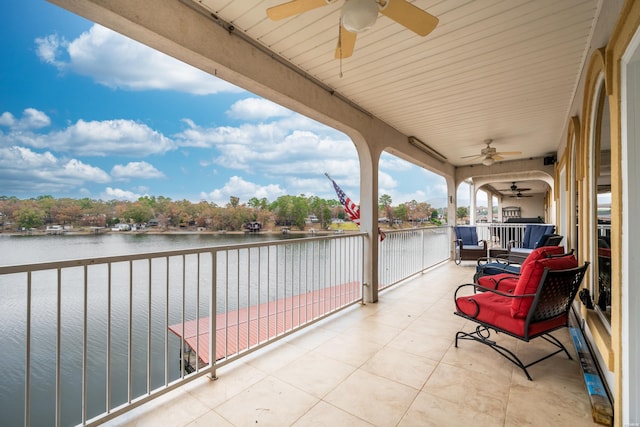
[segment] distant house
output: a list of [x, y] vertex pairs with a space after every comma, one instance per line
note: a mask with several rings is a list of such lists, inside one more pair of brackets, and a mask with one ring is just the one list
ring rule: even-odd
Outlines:
[[252, 221], [245, 224], [244, 227], [247, 233], [248, 232], [260, 232], [262, 227], [261, 223], [256, 221]]
[[124, 223], [120, 223], [118, 224], [117, 224], [110, 230], [115, 231], [129, 231], [131, 230], [131, 226], [128, 224]]

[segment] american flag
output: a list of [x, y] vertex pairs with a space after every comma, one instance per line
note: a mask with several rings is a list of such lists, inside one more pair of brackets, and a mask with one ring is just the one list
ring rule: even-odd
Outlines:
[[[344, 208], [344, 210], [348, 215], [351, 220], [360, 226], [360, 212], [359, 208], [356, 203], [353, 202], [339, 186], [327, 173], [324, 174], [332, 181], [334, 188], [339, 199]], [[379, 228], [378, 229], [379, 236], [381, 243], [387, 235]]]
[[345, 193], [338, 185], [337, 183], [326, 174], [326, 175], [332, 182], [337, 195], [340, 201], [344, 208], [344, 210], [348, 215], [351, 221], [355, 222], [356, 224], [360, 225], [360, 213], [359, 208]]

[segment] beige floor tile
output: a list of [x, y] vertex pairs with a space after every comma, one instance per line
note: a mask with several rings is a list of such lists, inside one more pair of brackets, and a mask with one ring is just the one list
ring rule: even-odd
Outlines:
[[434, 371], [423, 388], [423, 391], [447, 400], [457, 405], [462, 410], [468, 410], [493, 416], [505, 413], [508, 401], [509, 391], [509, 381], [493, 377], [461, 368], [440, 363]]
[[439, 361], [453, 344], [453, 339], [433, 336], [430, 337], [422, 334], [405, 330], [400, 333], [396, 338], [389, 343], [389, 346], [402, 351], [419, 356], [426, 357], [435, 361]]
[[385, 347], [373, 356], [367, 363], [362, 366], [363, 370], [409, 386], [420, 390], [437, 365], [437, 362], [427, 358], [411, 354], [389, 347]]
[[376, 321], [376, 319], [367, 318], [343, 332], [344, 336], [366, 337], [370, 341], [377, 343], [384, 346], [397, 336], [402, 330], [401, 328], [387, 325], [387, 324]]
[[195, 399], [185, 391], [181, 389], [177, 389], [157, 398], [154, 400], [108, 422], [102, 425], [109, 426], [153, 427], [161, 425], [184, 425], [193, 421], [207, 413], [210, 409], [206, 406]]
[[284, 341], [280, 341], [262, 349], [246, 357], [244, 362], [266, 373], [270, 373], [286, 365], [304, 354], [308, 352], [308, 350]]
[[506, 414], [506, 425], [516, 425], [521, 426], [525, 425], [566, 426], [593, 426], [598, 425], [592, 421], [591, 410], [586, 392], [581, 396], [551, 392], [537, 387], [514, 385], [510, 391], [509, 403]]
[[273, 373], [274, 376], [316, 397], [321, 398], [324, 396], [346, 378], [355, 371], [355, 367], [332, 358], [327, 357], [321, 354], [313, 353], [309, 353], [295, 360]]
[[312, 350], [337, 335], [337, 332], [328, 329], [322, 326], [315, 325], [298, 332], [284, 339], [284, 341], [308, 350]]
[[254, 425], [279, 427], [290, 425], [311, 409], [316, 404], [318, 400], [309, 394], [274, 377], [267, 377], [250, 388], [235, 396], [216, 408], [217, 413], [236, 426], [245, 426]]
[[373, 425], [328, 403], [321, 401], [292, 425], [295, 427], [324, 427], [328, 426], [337, 427], [372, 427]]
[[[459, 340], [458, 347], [451, 346], [442, 359], [442, 363], [444, 363], [507, 382], [511, 379], [514, 369], [517, 369], [514, 364], [489, 347], [474, 341], [463, 340]], [[505, 340], [501, 340], [505, 347], [515, 350], [515, 344], [511, 338]]]
[[417, 394], [415, 389], [381, 377], [374, 375], [363, 370], [358, 370], [326, 396], [323, 400], [376, 426], [395, 426], [399, 421]]
[[229, 422], [221, 416], [214, 411], [209, 411], [202, 416], [191, 422], [184, 427], [213, 427], [211, 426], [220, 427], [234, 427], [234, 425]]
[[451, 427], [466, 427], [470, 426], [479, 427], [488, 427], [503, 426], [504, 414], [498, 413], [490, 414], [477, 412], [445, 399], [429, 393], [421, 392], [416, 398], [407, 412], [397, 427], [440, 427], [444, 426]]
[[243, 363], [233, 363], [218, 369], [216, 380], [211, 380], [207, 377], [200, 378], [184, 386], [184, 390], [203, 404], [212, 409], [256, 383], [265, 378], [267, 374], [260, 370], [250, 365]]
[[325, 356], [351, 365], [355, 367], [359, 367], [367, 361], [384, 346], [373, 341], [364, 333], [359, 335], [352, 333], [348, 335], [340, 335], [330, 340], [318, 347], [315, 351]]

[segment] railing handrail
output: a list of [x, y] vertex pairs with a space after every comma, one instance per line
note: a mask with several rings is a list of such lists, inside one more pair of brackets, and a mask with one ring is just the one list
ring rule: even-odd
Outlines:
[[340, 234], [320, 236], [312, 236], [301, 238], [295, 238], [283, 240], [272, 240], [268, 241], [204, 247], [179, 249], [180, 250], [160, 251], [107, 256], [57, 261], [50, 261], [46, 262], [14, 265], [0, 266], [0, 275], [16, 273], [24, 273], [30, 271], [40, 271], [60, 268], [79, 267], [110, 263], [128, 261], [142, 260], [152, 258], [172, 257], [176, 256], [194, 254], [217, 252], [233, 249], [241, 249], [279, 245], [318, 240], [332, 240], [349, 238], [355, 236], [366, 236], [368, 233], [360, 232], [349, 233], [347, 234]]

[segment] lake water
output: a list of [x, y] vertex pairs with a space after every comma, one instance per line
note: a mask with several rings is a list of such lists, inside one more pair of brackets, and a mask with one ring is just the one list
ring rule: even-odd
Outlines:
[[[0, 265], [4, 266], [196, 248], [296, 238], [305, 235], [257, 234], [244, 235], [224, 234], [152, 234], [111, 233], [102, 235], [18, 236], [0, 235]], [[24, 425], [24, 419], [26, 328], [26, 292], [24, 288], [0, 276], [0, 422], [3, 426]], [[42, 280], [43, 285], [34, 285], [32, 290], [31, 341], [31, 405], [30, 420], [32, 426], [49, 426], [55, 418], [56, 304], [57, 299], [55, 277]], [[83, 287], [69, 286], [63, 290], [61, 354], [61, 419], [63, 425], [75, 425], [81, 421], [80, 402], [82, 395], [82, 337]], [[106, 309], [104, 289], [90, 290], [88, 312], [87, 409], [89, 418], [104, 411], [106, 398], [105, 382], [106, 374]], [[128, 344], [127, 334], [114, 331], [127, 331], [129, 290], [126, 284], [119, 288], [114, 285], [113, 298], [111, 352], [112, 361], [111, 372], [112, 381], [111, 406], [116, 406], [127, 401]], [[133, 302], [135, 315], [146, 318], [147, 311], [154, 325], [151, 340], [151, 389], [164, 384], [165, 349], [164, 302], [154, 302], [149, 310], [145, 307], [147, 299], [143, 294], [139, 302]], [[146, 391], [147, 330], [145, 321], [133, 326], [132, 397], [142, 395]], [[169, 333], [169, 382], [179, 377], [179, 339]]]

